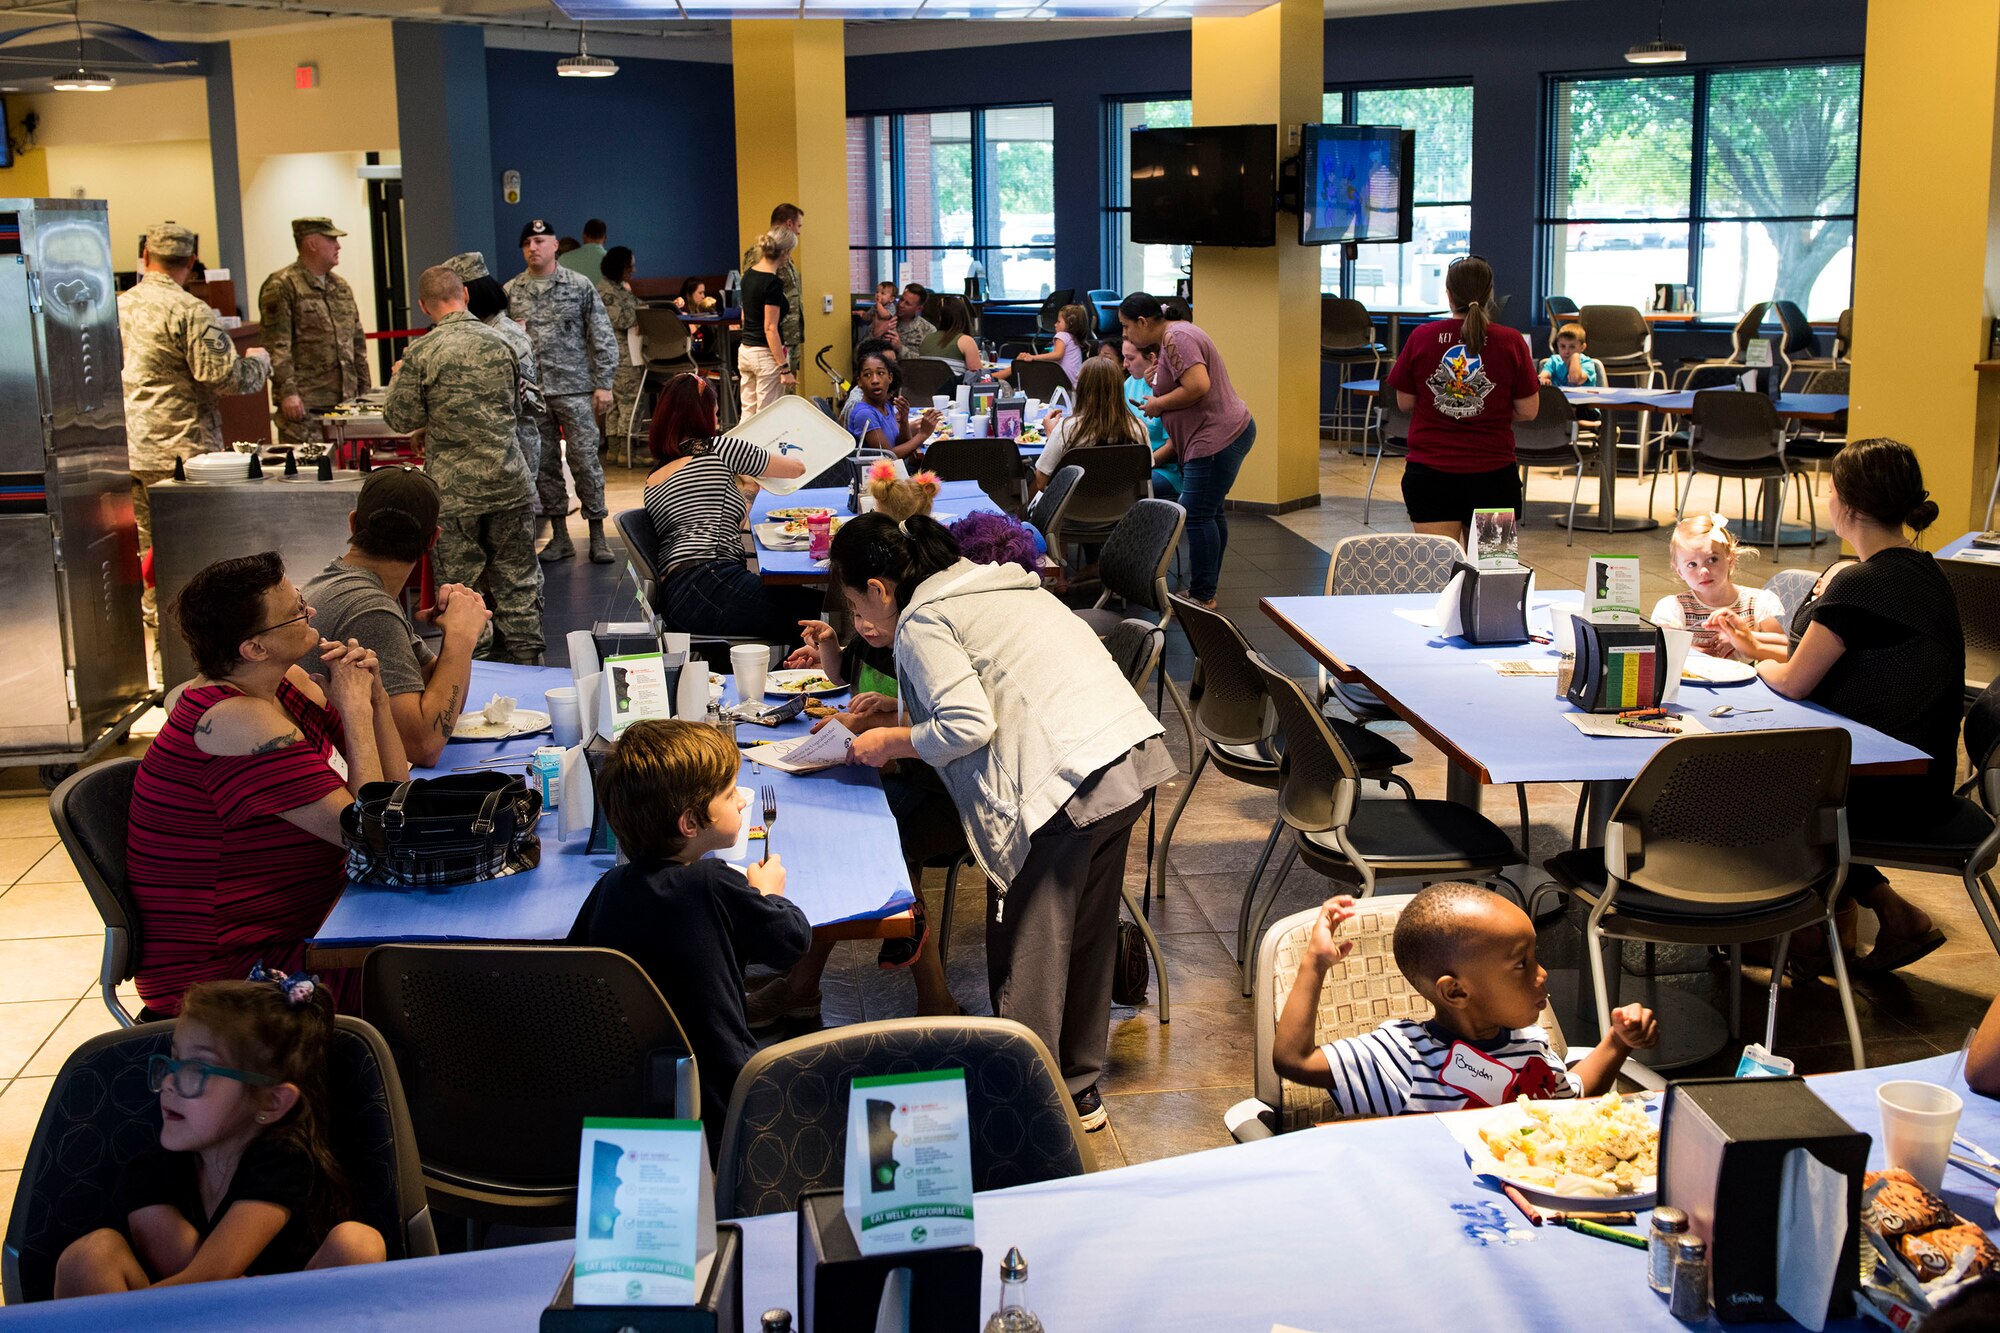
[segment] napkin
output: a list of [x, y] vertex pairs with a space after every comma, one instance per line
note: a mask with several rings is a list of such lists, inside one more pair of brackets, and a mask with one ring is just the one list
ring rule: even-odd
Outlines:
[[1669, 627], [1661, 627], [1667, 650], [1667, 677], [1663, 688], [1662, 703], [1675, 702], [1682, 683], [1682, 675], [1694, 638], [1692, 631]]
[[496, 695], [485, 704], [481, 711], [486, 722], [499, 727], [510, 723], [519, 703], [514, 697]]
[[564, 752], [560, 765], [559, 784], [559, 801], [557, 806], [558, 840], [565, 840], [574, 832], [580, 830], [587, 833], [591, 826], [594, 809], [594, 791], [589, 767], [583, 746], [579, 745]]
[[1463, 629], [1460, 613], [1461, 600], [1460, 596], [1465, 576], [1461, 571], [1452, 576], [1440, 594], [1430, 620], [1431, 625], [1438, 628], [1441, 637], [1450, 638], [1462, 635]]
[[598, 701], [602, 677], [601, 663], [593, 634], [588, 630], [577, 630], [567, 633], [566, 641], [574, 685], [578, 693], [579, 716], [583, 724], [583, 738], [586, 743], [598, 731], [599, 718]]
[[1807, 1149], [1797, 1147], [1786, 1154], [1781, 1174], [1778, 1225], [1779, 1242], [1777, 1299], [1780, 1307], [1806, 1328], [1817, 1332], [1823, 1329], [1850, 1220], [1848, 1209], [1848, 1178], [1822, 1163]]

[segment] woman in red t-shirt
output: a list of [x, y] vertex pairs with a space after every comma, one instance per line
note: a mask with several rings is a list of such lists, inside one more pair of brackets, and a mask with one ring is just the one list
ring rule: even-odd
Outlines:
[[1419, 326], [1405, 341], [1387, 381], [1402, 409], [1412, 414], [1402, 492], [1410, 519], [1417, 532], [1449, 536], [1464, 544], [1474, 509], [1512, 508], [1518, 518], [1523, 501], [1511, 423], [1535, 419], [1539, 404], [1539, 380], [1526, 339], [1518, 331], [1492, 323], [1493, 275], [1488, 263], [1476, 255], [1456, 260], [1447, 271], [1446, 290], [1453, 317]]
[[[374, 655], [356, 642], [325, 643], [311, 624], [313, 610], [287, 576], [276, 552], [214, 563], [194, 576], [176, 600], [176, 618], [201, 674], [169, 696], [167, 721], [141, 761], [134, 784], [128, 831], [128, 878], [138, 917], [137, 989], [152, 1018], [175, 1015], [184, 991], [200, 981], [241, 980], [258, 961], [287, 972], [304, 971], [304, 941], [315, 932], [347, 884], [340, 815], [365, 782], [405, 779], [409, 769]], [[352, 1011], [354, 974], [327, 976], [339, 1007]], [[294, 664], [318, 648], [331, 676], [322, 685]]]

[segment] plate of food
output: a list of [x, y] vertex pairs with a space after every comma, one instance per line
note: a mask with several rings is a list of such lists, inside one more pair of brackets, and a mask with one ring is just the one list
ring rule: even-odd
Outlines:
[[1534, 1202], [1556, 1207], [1648, 1209], [1656, 1202], [1659, 1140], [1658, 1103], [1643, 1097], [1625, 1098], [1609, 1093], [1602, 1097], [1556, 1100], [1519, 1099], [1513, 1104], [1448, 1115], [1442, 1120], [1466, 1152], [1473, 1171], [1513, 1185]]
[[1682, 681], [1711, 687], [1747, 684], [1757, 677], [1756, 664], [1740, 660], [1719, 658], [1691, 651], [1683, 664]]
[[782, 524], [796, 521], [802, 524], [808, 518], [834, 515], [833, 509], [821, 507], [785, 507], [772, 509], [766, 513], [765, 518], [769, 522]]
[[832, 681], [821, 671], [810, 669], [782, 669], [768, 672], [765, 694], [788, 696], [801, 694], [819, 696], [844, 692], [848, 688]]
[[461, 714], [454, 725], [451, 740], [497, 741], [532, 735], [550, 729], [551, 721], [548, 712], [519, 708], [513, 699], [498, 695], [478, 710], [469, 710]]

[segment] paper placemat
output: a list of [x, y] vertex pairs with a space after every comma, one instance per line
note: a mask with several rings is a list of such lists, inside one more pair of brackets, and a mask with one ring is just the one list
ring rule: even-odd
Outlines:
[[1524, 677], [1555, 677], [1559, 674], [1557, 662], [1553, 660], [1542, 662], [1526, 660], [1507, 660], [1485, 659], [1485, 664], [1501, 676]]
[[[1583, 735], [1602, 738], [1659, 740], [1674, 739], [1669, 733], [1621, 724], [1616, 714], [1587, 713], [1578, 711], [1560, 714]], [[1675, 712], [1670, 719], [1680, 728], [1678, 735], [1705, 733], [1712, 731], [1699, 716], [1691, 713]]]

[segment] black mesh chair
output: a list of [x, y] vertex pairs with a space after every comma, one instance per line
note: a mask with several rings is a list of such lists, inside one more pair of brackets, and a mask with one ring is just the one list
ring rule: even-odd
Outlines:
[[[1584, 930], [1592, 970], [1599, 1032], [1608, 1031], [1618, 962], [1605, 960], [1605, 941], [1727, 946], [1731, 950], [1730, 1032], [1740, 1031], [1740, 946], [1776, 939], [1764, 1044], [1773, 1049], [1777, 1008], [1791, 931], [1824, 925], [1829, 939], [1837, 938], [1835, 914], [1848, 863], [1845, 809], [1852, 738], [1843, 728], [1805, 728], [1680, 737], [1658, 749], [1613, 807], [1603, 845], [1561, 853], [1544, 864], [1556, 881], [1591, 908]], [[1866, 1065], [1842, 950], [1833, 947], [1831, 957], [1856, 1069]]]
[[[1649, 440], [1649, 450], [1656, 453], [1648, 495], [1648, 519], [1653, 517], [1658, 481], [1663, 470], [1668, 474], [1671, 496], [1680, 495], [1680, 475], [1686, 468], [1691, 422], [1690, 415], [1659, 413], [1660, 428]], [[1682, 366], [1675, 375], [1671, 387], [1677, 392], [1695, 393], [1703, 390], [1735, 387], [1744, 367], [1728, 362], [1703, 362]], [[1718, 477], [1716, 505], [1720, 507], [1721, 481]], [[1641, 412], [1642, 422], [1655, 414]]]
[[1373, 417], [1372, 439], [1364, 440], [1364, 452], [1372, 452], [1374, 460], [1371, 464], [1364, 494], [1363, 525], [1368, 525], [1372, 512], [1372, 495], [1383, 457], [1405, 457], [1408, 452], [1408, 435], [1411, 425], [1411, 414], [1399, 405], [1395, 390], [1383, 384], [1377, 396]]
[[1660, 371], [1651, 354], [1651, 328], [1640, 311], [1630, 305], [1606, 305], [1583, 306], [1577, 317], [1586, 329], [1591, 356], [1603, 364], [1609, 376], [1651, 388], [1659, 378]]
[[[1846, 445], [1848, 413], [1842, 410], [1829, 420], [1796, 420], [1790, 424], [1786, 449], [1788, 459], [1811, 465], [1815, 484], [1824, 468]], [[1801, 392], [1808, 395], [1849, 395], [1851, 372], [1845, 364], [1836, 369], [1813, 370], [1805, 380]]]
[[658, 565], [659, 541], [657, 531], [647, 510], [640, 507], [619, 511], [614, 516], [614, 522], [626, 549], [628, 569], [641, 600], [657, 617], [664, 590], [663, 570]]
[[1749, 342], [1759, 336], [1769, 307], [1768, 303], [1758, 302], [1748, 307], [1732, 327], [1730, 354], [1725, 358], [1682, 358], [1677, 376], [1684, 377], [1690, 368], [1697, 366], [1730, 366], [1740, 373], [1745, 363], [1746, 348]]
[[1557, 332], [1563, 323], [1577, 321], [1580, 311], [1578, 306], [1570, 297], [1552, 294], [1544, 299], [1544, 312], [1549, 326], [1547, 351], [1554, 354]]
[[116, 988], [134, 976], [140, 945], [139, 920], [127, 877], [127, 838], [133, 789], [140, 760], [121, 756], [82, 768], [63, 781], [50, 796], [50, 813], [58, 834], [105, 925], [105, 942], [100, 968], [100, 992], [108, 1011], [121, 1027], [131, 1027], [139, 1019], [128, 1011]]
[[1778, 300], [1770, 303], [1783, 331], [1778, 354], [1783, 365], [1781, 383], [1787, 384], [1795, 373], [1835, 369], [1839, 363], [1838, 357], [1821, 353], [1816, 334], [1805, 314], [1797, 304], [1788, 300]]
[[364, 964], [364, 1011], [394, 1051], [423, 1152], [423, 1178], [437, 1207], [475, 1223], [559, 1226], [574, 1222], [578, 1134], [585, 1116], [699, 1118], [700, 1098], [694, 1060], [680, 1024], [643, 970], [623, 953], [597, 947], [401, 945], [374, 948]]
[[2000, 568], [1972, 560], [1944, 559], [1936, 562], [1953, 591], [1965, 642], [1965, 673], [1967, 699], [1975, 698], [2000, 671]]
[[[169, 1053], [175, 1024], [163, 1020], [91, 1037], [66, 1059], [49, 1092], [23, 1165], [0, 1259], [6, 1305], [50, 1299], [57, 1260], [70, 1242], [101, 1227], [125, 1224], [111, 1213], [125, 1166], [159, 1144], [160, 1096], [148, 1089], [147, 1064], [152, 1055]], [[353, 1218], [381, 1232], [390, 1259], [425, 1257], [438, 1253], [410, 1117], [389, 1049], [376, 1029], [354, 1017], [340, 1016], [329, 1048], [330, 1147], [348, 1175]], [[570, 1172], [573, 1179], [576, 1151], [572, 1134]]]
[[1045, 298], [1037, 312], [1036, 319], [1037, 331], [1045, 339], [1051, 339], [1057, 330], [1060, 313], [1064, 306], [1075, 303], [1075, 289], [1055, 289]]
[[1059, 566], [1062, 562], [1059, 549], [1052, 539], [1056, 523], [1076, 484], [1084, 475], [1084, 469], [1072, 463], [1062, 465], [1030, 503], [1024, 519], [1040, 533], [1048, 547], [1048, 554]]
[[[1184, 532], [1186, 511], [1177, 502], [1148, 498], [1137, 501], [1112, 530], [1098, 557], [1102, 591], [1096, 605], [1076, 611], [1102, 639], [1114, 631], [1134, 606], [1154, 613], [1162, 630], [1172, 620], [1173, 606], [1168, 593], [1167, 571]], [[1108, 605], [1115, 597], [1125, 603], [1125, 610], [1111, 610]]]
[[719, 1217], [751, 1217], [794, 1211], [803, 1193], [843, 1187], [849, 1088], [856, 1077], [935, 1070], [964, 1069], [972, 1152], [972, 1184], [979, 1192], [1094, 1172], [1095, 1161], [1062, 1078], [1045, 1046], [1028, 1028], [1008, 1020], [980, 1017], [918, 1018], [862, 1022], [800, 1037], [761, 1049], [738, 1077], [721, 1137], [715, 1207]]
[[[1186, 698], [1169, 679], [1168, 686], [1187, 731], [1193, 768], [1163, 829], [1154, 874], [1154, 892], [1164, 899], [1166, 868], [1173, 832], [1204, 770], [1210, 766], [1241, 783], [1274, 791], [1282, 787], [1284, 749], [1272, 703], [1248, 642], [1227, 616], [1175, 595], [1174, 612], [1195, 656], [1195, 669]], [[1407, 798], [1415, 796], [1409, 783], [1393, 770], [1412, 761], [1410, 756], [1386, 738], [1346, 720], [1327, 719], [1327, 726], [1342, 737], [1362, 779], [1400, 788]], [[1250, 958], [1250, 915], [1255, 893], [1285, 824], [1282, 817], [1275, 820], [1246, 886], [1239, 909], [1238, 964], [1247, 971]]]
[[907, 356], [898, 362], [905, 397], [914, 412], [930, 406], [935, 396], [952, 394], [959, 382], [961, 374], [945, 359], [933, 356]]
[[1022, 497], [1023, 462], [1014, 440], [986, 438], [941, 439], [924, 450], [923, 465], [945, 482], [975, 481], [992, 501], [1013, 517], [1021, 517], [1026, 512]]
[[[664, 383], [678, 373], [701, 373], [702, 368], [692, 352], [690, 330], [671, 308], [641, 306], [637, 314], [642, 352], [642, 371], [627, 420], [619, 425], [625, 440], [625, 466], [632, 466], [634, 437], [644, 437], [640, 410], [645, 401], [648, 382]], [[650, 424], [650, 410], [643, 420]]]
[[1152, 452], [1146, 444], [1117, 444], [1070, 448], [1063, 455], [1063, 464], [1079, 466], [1083, 472], [1055, 519], [1049, 539], [1052, 552], [1063, 545], [1102, 542], [1135, 504], [1151, 495]]
[[1352, 378], [1379, 378], [1388, 348], [1377, 340], [1372, 317], [1361, 302], [1348, 298], [1322, 295], [1320, 306], [1320, 355], [1322, 366], [1334, 366], [1336, 379], [1336, 410], [1331, 420], [1322, 417], [1322, 428], [1342, 429], [1354, 421], [1353, 397], [1345, 388], [1352, 369], [1366, 367], [1368, 374]]
[[1851, 307], [1843, 309], [1837, 319], [1833, 347], [1833, 357], [1836, 362], [1844, 366], [1851, 361], [1851, 349], [1853, 334], [1853, 312]]
[[1522, 471], [1524, 494], [1528, 470], [1542, 468], [1571, 472], [1573, 477], [1572, 495], [1567, 516], [1568, 544], [1573, 544], [1575, 511], [1585, 464], [1585, 455], [1578, 442], [1578, 424], [1575, 410], [1558, 387], [1541, 385], [1538, 413], [1534, 420], [1513, 422], [1517, 461]]
[[1010, 379], [1018, 393], [1049, 402], [1057, 389], [1075, 390], [1059, 361], [1047, 360], [1015, 361]]
[[1772, 559], [1777, 559], [1785, 498], [1795, 477], [1805, 489], [1812, 512], [1813, 545], [1818, 545], [1816, 509], [1808, 479], [1798, 465], [1786, 457], [1784, 427], [1773, 402], [1763, 393], [1715, 389], [1695, 392], [1690, 423], [1687, 482], [1677, 506], [1676, 521], [1683, 515], [1696, 479], [1703, 472], [1717, 477], [1720, 497], [1720, 478], [1738, 478], [1743, 491], [1742, 506], [1748, 511], [1747, 480], [1775, 480], [1781, 483], [1772, 523]]

